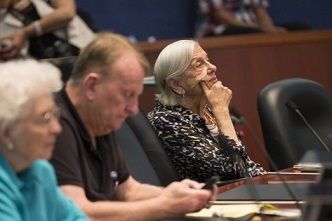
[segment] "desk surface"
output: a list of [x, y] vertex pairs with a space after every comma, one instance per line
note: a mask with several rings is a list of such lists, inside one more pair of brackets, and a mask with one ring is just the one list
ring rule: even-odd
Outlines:
[[317, 178], [318, 173], [302, 173], [298, 171], [296, 171], [291, 168], [280, 171], [279, 173], [269, 173], [265, 175], [258, 176], [251, 179], [248, 179], [236, 182], [222, 186], [218, 188], [218, 192], [221, 193], [230, 190], [234, 188], [248, 183], [257, 184], [275, 184], [284, 182], [289, 183], [300, 183], [309, 182], [314, 183]]
[[[295, 171], [291, 168], [280, 171], [277, 175], [277, 173], [272, 173], [260, 176], [255, 177], [251, 179], [244, 180], [228, 184], [218, 187], [218, 192], [221, 193], [233, 189], [242, 185], [250, 183], [255, 185], [256, 184], [276, 184], [284, 182], [291, 184], [296, 183], [314, 183], [317, 178], [318, 173], [300, 173], [299, 171]], [[288, 203], [286, 204], [272, 204], [279, 208], [290, 209], [298, 208], [295, 203]], [[296, 220], [298, 219], [285, 218], [269, 216], [265, 216], [258, 220], [279, 220], [283, 221], [288, 220]], [[225, 220], [219, 217], [219, 219], [213, 218], [210, 219], [206, 218], [198, 219], [200, 218], [195, 218], [195, 220]], [[255, 216], [250, 220], [257, 220], [257, 216]], [[187, 219], [181, 219], [184, 220], [189, 220]]]

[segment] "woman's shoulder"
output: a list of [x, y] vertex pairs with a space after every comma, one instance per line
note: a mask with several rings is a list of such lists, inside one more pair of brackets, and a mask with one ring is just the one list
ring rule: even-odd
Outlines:
[[172, 122], [177, 121], [182, 119], [184, 115], [183, 115], [182, 111], [174, 106], [170, 107], [170, 106], [157, 105], [152, 111], [147, 114], [148, 120], [152, 123], [156, 123], [161, 122], [159, 123]]

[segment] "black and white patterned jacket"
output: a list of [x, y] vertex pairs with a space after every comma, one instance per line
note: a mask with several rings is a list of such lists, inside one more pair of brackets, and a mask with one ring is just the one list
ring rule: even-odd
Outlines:
[[226, 136], [220, 135], [213, 137], [205, 124], [205, 120], [197, 114], [179, 105], [173, 106], [164, 106], [157, 100], [155, 109], [148, 114], [148, 118], [175, 167], [181, 179], [188, 178], [201, 182], [204, 182], [213, 175], [220, 175], [222, 180], [226, 180], [257, 176], [266, 173], [260, 164], [253, 162], [249, 157], [243, 145], [236, 145], [235, 141]]

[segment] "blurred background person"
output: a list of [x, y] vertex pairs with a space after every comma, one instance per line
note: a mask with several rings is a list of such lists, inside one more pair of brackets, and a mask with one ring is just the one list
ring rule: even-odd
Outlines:
[[24, 56], [28, 55], [39, 59], [70, 56], [78, 55], [80, 49], [84, 47], [94, 38], [95, 34], [81, 18], [76, 15], [76, 6], [74, 0], [3, 0], [0, 4], [1, 15], [0, 20], [0, 41], [3, 45], [0, 50], [0, 60], [6, 60], [20, 56]]
[[251, 177], [267, 173], [260, 164], [253, 162], [249, 157], [233, 125], [229, 111], [229, 106], [232, 96], [232, 91], [221, 83], [216, 76], [217, 67], [210, 63], [207, 54], [195, 40], [179, 40], [165, 47], [158, 56], [154, 68], [154, 74], [158, 88], [156, 107], [148, 114], [148, 118], [161, 142], [174, 164], [181, 179], [189, 178], [200, 182], [204, 182], [214, 175], [219, 175], [222, 180], [230, 180]]
[[283, 33], [294, 30], [305, 30], [310, 29], [308, 25], [298, 22], [288, 22], [280, 25], [276, 25], [266, 10], [269, 5], [268, 0], [197, 0], [198, 8], [198, 12], [195, 30], [197, 37], [220, 35], [247, 34], [250, 33]]
[[89, 220], [58, 187], [53, 167], [49, 163], [46, 159], [51, 157], [57, 135], [61, 132], [61, 127], [57, 119], [59, 113], [54, 103], [52, 95], [52, 91], [61, 87], [60, 72], [53, 66], [46, 63], [39, 63], [33, 60], [13, 61], [15, 60], [0, 64], [0, 111], [0, 220], [6, 221], [29, 220], [51, 221], [62, 220]]

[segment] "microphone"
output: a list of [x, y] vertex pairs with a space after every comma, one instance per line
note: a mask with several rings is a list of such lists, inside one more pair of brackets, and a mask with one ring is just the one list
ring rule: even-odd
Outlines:
[[[237, 113], [233, 114], [231, 110], [230, 113], [231, 120], [233, 124], [233, 125], [237, 125], [242, 123], [242, 119], [238, 117], [239, 116], [235, 114]], [[242, 131], [238, 131], [238, 136], [241, 138], [245, 137], [244, 136], [244, 132], [241, 130]]]
[[238, 118], [232, 114], [231, 115], [231, 120], [234, 125], [242, 123], [242, 120]]
[[[252, 127], [246, 119], [238, 110], [236, 107], [232, 107], [231, 109], [230, 107], [230, 113], [240, 120], [247, 129], [254, 140], [259, 149], [264, 155], [267, 159], [271, 167], [275, 172], [274, 174], [278, 177], [282, 184], [285, 188], [290, 197], [296, 202], [296, 206], [302, 211], [302, 209], [299, 204], [299, 201], [292, 190], [291, 189], [289, 185], [287, 184], [285, 179], [278, 170], [279, 170], [276, 165], [274, 161], [266, 150], [265, 146], [262, 143], [258, 138], [258, 137], [252, 128]], [[256, 192], [255, 196], [257, 196], [257, 190], [253, 191], [251, 190], [252, 194]]]
[[295, 103], [291, 100], [290, 100], [286, 102], [286, 104], [287, 108], [296, 113], [302, 120], [305, 124], [310, 130], [318, 140], [323, 147], [324, 147], [326, 151], [330, 152], [330, 150], [321, 138], [309, 123], [299, 109]]
[[[260, 141], [251, 126], [245, 118], [238, 110], [236, 107], [232, 107], [230, 110], [231, 115], [232, 115], [236, 118], [238, 122], [243, 123], [243, 124], [247, 129], [257, 145], [264, 154], [266, 157], [268, 154], [264, 146]], [[273, 168], [274, 171], [277, 168]], [[271, 160], [269, 159], [268, 159], [269, 161]]]

